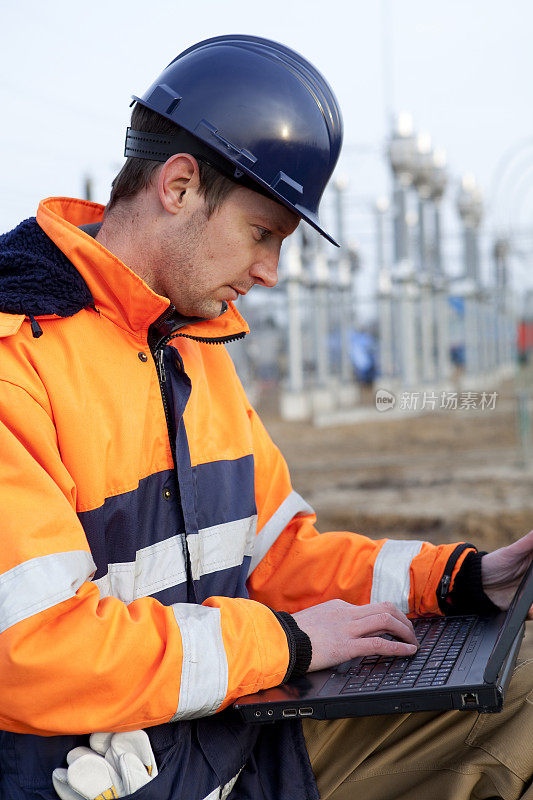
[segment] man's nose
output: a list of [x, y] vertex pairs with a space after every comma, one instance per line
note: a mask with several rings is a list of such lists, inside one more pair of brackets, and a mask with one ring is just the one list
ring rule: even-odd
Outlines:
[[250, 272], [256, 283], [270, 288], [275, 286], [278, 281], [278, 275], [279, 253], [274, 254], [264, 255], [261, 260], [254, 264]]

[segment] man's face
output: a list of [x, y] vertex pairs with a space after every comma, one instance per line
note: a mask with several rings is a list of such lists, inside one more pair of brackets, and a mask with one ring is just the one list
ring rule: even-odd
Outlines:
[[169, 299], [182, 315], [213, 319], [220, 314], [224, 301], [233, 301], [250, 290], [255, 283], [272, 287], [277, 283], [277, 271], [282, 241], [297, 228], [298, 216], [269, 198], [242, 187], [236, 187], [208, 219], [204, 200], [198, 195], [192, 198], [187, 216], [181, 219], [169, 218], [162, 238], [159, 264], [155, 275], [155, 290]]

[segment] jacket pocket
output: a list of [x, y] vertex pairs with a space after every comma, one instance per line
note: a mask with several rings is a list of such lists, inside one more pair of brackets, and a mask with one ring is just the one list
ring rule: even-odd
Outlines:
[[180, 745], [174, 745], [164, 758], [162, 762], [158, 767], [158, 774], [144, 786], [132, 794], [127, 795], [123, 800], [181, 800], [185, 800], [185, 795], [175, 793], [173, 787], [176, 787], [179, 792], [179, 777], [174, 774], [177, 760], [176, 755]]
[[179, 736], [185, 727], [190, 734], [190, 726], [186, 723], [179, 723], [171, 726], [178, 739], [162, 752], [155, 750], [158, 767], [158, 774], [144, 786], [126, 797], [124, 800], [209, 800], [213, 800], [219, 797], [217, 790], [219, 783], [216, 775], [207, 762], [201, 750], [196, 744], [194, 735]]

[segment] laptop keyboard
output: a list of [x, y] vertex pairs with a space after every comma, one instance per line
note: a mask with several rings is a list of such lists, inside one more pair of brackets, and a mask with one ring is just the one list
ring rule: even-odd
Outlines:
[[419, 618], [412, 621], [416, 636], [420, 644], [418, 651], [411, 657], [398, 657], [373, 655], [364, 657], [357, 665], [351, 666], [354, 662], [347, 662], [337, 667], [336, 674], [347, 674], [347, 680], [340, 693], [345, 694], [400, 688], [441, 686], [445, 684], [477, 616], [453, 618]]

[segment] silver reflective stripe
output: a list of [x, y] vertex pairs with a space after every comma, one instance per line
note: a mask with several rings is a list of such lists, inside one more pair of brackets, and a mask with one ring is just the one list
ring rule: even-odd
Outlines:
[[257, 527], [257, 515], [250, 517], [201, 529], [197, 535], [191, 535], [187, 539], [193, 579], [197, 580], [204, 575], [241, 565], [245, 555], [251, 555]]
[[424, 542], [413, 540], [405, 541], [387, 540], [379, 552], [374, 565], [372, 586], [370, 602], [375, 603], [390, 601], [406, 614], [409, 610], [410, 576], [409, 572], [412, 559], [418, 555]]
[[204, 800], [226, 800], [234, 786], [243, 768], [226, 784], [222, 787], [218, 787], [202, 799]]
[[[180, 534], [137, 551], [135, 561], [108, 564], [108, 573], [95, 581], [102, 597], [115, 596], [127, 605], [134, 600], [186, 582], [187, 578], [186, 566], [184, 558], [185, 538], [184, 534]], [[245, 555], [251, 554], [257, 526], [257, 516], [247, 518], [202, 529], [196, 534], [190, 535], [187, 540], [193, 578], [198, 581], [203, 575], [241, 565]]]
[[137, 551], [135, 561], [109, 564], [107, 574], [93, 582], [99, 587], [101, 597], [113, 596], [128, 604], [136, 599], [150, 595], [186, 581], [186, 567], [184, 557], [184, 535], [180, 534], [141, 549]]
[[222, 635], [220, 609], [185, 603], [177, 603], [172, 605], [175, 617], [181, 633], [183, 656], [179, 700], [178, 708], [171, 721], [204, 716], [214, 713], [218, 709], [227, 693], [228, 683], [228, 665]]
[[296, 516], [314, 514], [314, 510], [303, 499], [297, 492], [292, 491], [255, 537], [253, 554], [248, 573], [249, 576], [260, 562], [285, 528], [288, 523]]
[[96, 567], [90, 553], [80, 550], [47, 555], [34, 558], [17, 565], [0, 576], [0, 632], [19, 622], [74, 596], [81, 585], [94, 574]]

